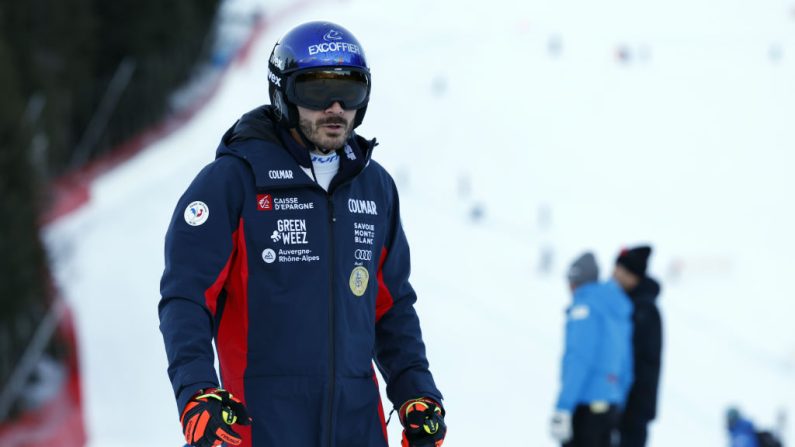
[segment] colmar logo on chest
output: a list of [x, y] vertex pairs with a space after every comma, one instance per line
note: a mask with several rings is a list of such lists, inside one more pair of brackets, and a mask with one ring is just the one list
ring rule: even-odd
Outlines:
[[366, 200], [354, 199], [352, 198], [348, 200], [348, 208], [351, 213], [361, 214], [378, 215], [376, 203], [371, 200]]
[[268, 170], [268, 176], [270, 179], [274, 179], [278, 180], [283, 179], [292, 179], [294, 178], [292, 170]]

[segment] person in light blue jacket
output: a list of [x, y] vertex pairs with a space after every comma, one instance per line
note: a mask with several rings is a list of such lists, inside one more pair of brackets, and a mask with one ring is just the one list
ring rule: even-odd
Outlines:
[[756, 430], [753, 423], [748, 419], [742, 416], [738, 409], [732, 407], [727, 410], [726, 419], [730, 440], [730, 447], [761, 447], [758, 441]]
[[598, 283], [598, 268], [593, 254], [588, 252], [576, 259], [567, 272], [567, 278], [573, 294], [572, 304], [567, 310], [565, 351], [562, 359], [561, 388], [550, 426], [552, 436], [564, 446], [569, 447], [598, 446], [609, 447], [633, 379], [632, 336], [632, 303], [615, 280]]

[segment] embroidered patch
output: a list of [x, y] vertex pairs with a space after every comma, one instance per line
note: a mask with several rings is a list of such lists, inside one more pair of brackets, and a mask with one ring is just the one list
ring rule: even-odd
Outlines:
[[361, 297], [366, 291], [369, 280], [369, 273], [367, 269], [362, 266], [358, 266], [353, 269], [349, 281], [349, 285], [352, 291], [357, 297]]
[[257, 209], [261, 211], [269, 211], [273, 209], [273, 198], [271, 194], [257, 194]]
[[270, 248], [266, 248], [262, 253], [262, 257], [263, 261], [269, 264], [274, 262], [276, 259], [276, 254], [274, 250]]
[[187, 223], [192, 226], [197, 226], [201, 225], [206, 222], [209, 217], [209, 208], [204, 202], [200, 201], [194, 201], [188, 205], [184, 213], [184, 218]]
[[579, 305], [572, 307], [569, 311], [569, 315], [570, 319], [575, 320], [582, 320], [588, 318], [590, 313], [589, 307], [586, 305]]

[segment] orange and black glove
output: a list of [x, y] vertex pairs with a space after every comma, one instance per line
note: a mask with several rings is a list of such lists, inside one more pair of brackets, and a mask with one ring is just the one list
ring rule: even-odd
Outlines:
[[224, 442], [231, 445], [239, 445], [242, 441], [240, 435], [231, 428], [232, 424], [251, 425], [251, 420], [243, 403], [225, 390], [217, 388], [208, 388], [200, 391], [189, 401], [182, 413], [181, 421], [186, 441], [188, 445], [196, 447], [218, 447]]
[[404, 428], [401, 447], [439, 447], [442, 445], [447, 429], [444, 419], [445, 412], [441, 406], [434, 401], [428, 398], [417, 398], [406, 402], [399, 408], [399, 418]]

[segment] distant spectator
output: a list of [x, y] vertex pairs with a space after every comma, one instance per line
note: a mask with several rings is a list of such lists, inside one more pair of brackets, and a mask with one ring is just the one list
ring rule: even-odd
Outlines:
[[652, 250], [650, 246], [641, 246], [622, 250], [616, 261], [613, 276], [628, 294], [634, 305], [633, 321], [634, 325], [633, 343], [634, 359], [634, 380], [621, 421], [621, 447], [644, 447], [647, 439], [647, 425], [656, 418], [657, 399], [661, 365], [662, 343], [662, 320], [655, 302], [660, 292], [660, 285], [653, 279], [646, 275], [648, 260]]
[[727, 426], [730, 437], [730, 447], [760, 447], [757, 441], [756, 432], [753, 424], [750, 420], [743, 418], [738, 409], [734, 408], [730, 408], [727, 412]]
[[572, 264], [566, 276], [573, 294], [572, 304], [567, 311], [565, 350], [562, 363], [561, 380], [561, 389], [550, 426], [551, 435], [565, 447], [610, 447], [613, 432], [617, 430], [621, 411], [632, 380], [632, 304], [617, 282], [611, 280], [605, 283], [598, 283], [598, 268], [592, 253], [585, 253]]
[[757, 429], [751, 420], [741, 414], [737, 408], [732, 407], [727, 410], [726, 417], [726, 422], [729, 433], [730, 447], [782, 447], [783, 445], [777, 436], [773, 433], [769, 431]]

